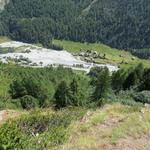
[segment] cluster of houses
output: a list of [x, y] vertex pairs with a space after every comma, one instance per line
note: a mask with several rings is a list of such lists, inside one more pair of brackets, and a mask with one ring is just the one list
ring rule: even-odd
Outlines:
[[81, 50], [80, 49], [80, 53], [78, 55], [83, 58], [85, 59], [83, 60], [89, 63], [95, 63], [94, 59], [98, 59], [98, 58], [102, 59], [106, 59], [106, 54], [102, 54], [102, 55], [97, 52], [98, 51], [88, 50], [84, 52]]
[[[83, 51], [82, 48], [78, 54], [78, 56], [83, 57], [81, 58], [85, 60], [83, 61], [86, 61], [88, 63], [95, 63], [95, 59], [107, 59], [106, 56], [106, 54], [101, 54], [96, 51], [91, 50]], [[127, 62], [123, 60], [121, 60], [123, 61], [119, 63], [122, 64], [128, 64], [128, 62]], [[123, 58], [125, 57], [121, 54], [118, 56]], [[134, 57], [133, 57], [131, 58], [133, 62], [136, 58]]]

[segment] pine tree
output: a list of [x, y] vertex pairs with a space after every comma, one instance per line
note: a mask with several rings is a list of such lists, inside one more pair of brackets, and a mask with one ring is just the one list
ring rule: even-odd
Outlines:
[[126, 77], [126, 73], [122, 68], [121, 70], [117, 70], [119, 71], [113, 73], [112, 76], [112, 89], [116, 91], [117, 92], [121, 90], [122, 90], [124, 81], [125, 81]]
[[93, 94], [94, 101], [98, 102], [101, 106], [102, 103], [102, 99], [105, 98], [106, 98], [108, 91], [109, 91], [111, 82], [110, 81], [110, 76], [108, 68], [104, 68], [103, 70], [98, 77], [94, 93]]
[[70, 85], [71, 95], [72, 93], [71, 97], [73, 98], [71, 98], [72, 102], [75, 106], [79, 106], [80, 104], [80, 92], [78, 83], [76, 79], [74, 78], [71, 83]]
[[144, 91], [145, 90], [150, 91], [150, 69], [145, 69], [144, 72], [143, 78], [141, 84], [140, 83], [139, 89], [140, 91]]
[[59, 85], [56, 91], [55, 96], [55, 103], [57, 108], [65, 107], [71, 104], [71, 93], [70, 89], [65, 81], [62, 81]]
[[135, 69], [136, 74], [137, 74], [138, 81], [139, 83], [142, 79], [144, 71], [144, 67], [142, 63], [139, 63]]
[[74, 78], [71, 83], [70, 86], [70, 88], [73, 94], [77, 94], [78, 92], [78, 85], [79, 87], [77, 80]]
[[10, 91], [9, 91], [12, 97], [12, 98], [17, 99], [15, 98], [19, 98], [23, 96], [27, 95], [27, 93], [26, 89], [23, 84], [23, 82], [19, 80], [17, 80], [13, 81], [13, 82], [10, 86]]
[[125, 81], [123, 85], [123, 89], [125, 90], [129, 89], [134, 86], [138, 84], [138, 77], [135, 71], [133, 71], [130, 73], [129, 74]]

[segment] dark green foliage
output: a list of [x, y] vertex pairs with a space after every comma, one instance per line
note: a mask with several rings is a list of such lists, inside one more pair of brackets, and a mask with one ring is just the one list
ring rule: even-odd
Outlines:
[[130, 50], [131, 53], [136, 56], [143, 59], [149, 59], [150, 55], [150, 48], [145, 48], [147, 49], [139, 49], [135, 50], [137, 49]]
[[[69, 91], [69, 102], [66, 104], [71, 104], [76, 106], [79, 104], [83, 106], [86, 100], [87, 102], [88, 100], [88, 94], [89, 96], [88, 89], [89, 91], [88, 83], [88, 79], [84, 76], [79, 75], [81, 74], [72, 73], [74, 72], [70, 69], [59, 66], [60, 67], [53, 69], [55, 68], [49, 67], [51, 68], [41, 68], [35, 69], [31, 68], [15, 67], [6, 67], [6, 71], [8, 69], [13, 80], [11, 84], [10, 85], [10, 91], [9, 89], [10, 94], [13, 99], [19, 99], [23, 97], [24, 96], [29, 95], [33, 97], [38, 100], [39, 106], [40, 107], [47, 107], [52, 106], [53, 102], [54, 104], [55, 94], [59, 85], [62, 81], [63, 80], [67, 85], [68, 86], [65, 92]], [[70, 90], [70, 83], [76, 78], [78, 81], [78, 90], [76, 94], [74, 96], [71, 92], [75, 92]], [[61, 93], [60, 94], [64, 94], [62, 90], [58, 92], [58, 96], [59, 98], [59, 92]], [[77, 99], [75, 102], [75, 97], [77, 97]], [[62, 89], [64, 90], [63, 86]]]
[[[39, 103], [42, 108], [42, 104], [43, 105], [45, 100], [49, 98], [50, 94], [49, 96], [50, 92], [49, 94], [46, 89], [43, 87], [42, 83], [37, 81], [37, 79], [32, 77], [30, 78], [26, 77], [19, 81], [19, 80], [14, 81], [10, 86], [10, 93], [14, 99], [23, 97], [27, 95], [29, 95], [39, 100]], [[24, 106], [23, 107], [24, 109]]]
[[128, 70], [128, 75], [126, 79], [123, 84], [123, 86], [124, 90], [128, 89], [134, 86], [137, 86], [142, 82], [143, 78], [144, 69], [143, 64], [139, 63], [141, 64], [139, 64], [134, 68], [132, 70], [132, 68]]
[[120, 103], [124, 105], [135, 106], [143, 106], [143, 104], [139, 101], [140, 102], [134, 100], [136, 99], [132, 98], [134, 97], [132, 96], [137, 94], [134, 90], [130, 89], [131, 90], [121, 91], [117, 92], [119, 93], [113, 94], [115, 93], [110, 93], [108, 96], [108, 98], [106, 102], [109, 103], [116, 103], [116, 102]]
[[113, 2], [110, 0], [99, 0], [92, 4], [93, 0], [39, 0], [25, 0], [23, 3], [22, 0], [10, 0], [10, 2], [5, 8], [0, 17], [0, 35], [8, 35], [17, 40], [21, 40], [25, 42], [36, 43], [42, 43], [44, 46], [49, 47], [49, 42], [53, 37], [59, 39], [68, 39], [76, 41], [86, 42], [100, 42], [117, 48], [130, 50], [131, 49], [133, 53], [145, 58], [149, 58], [149, 51], [146, 52], [138, 49], [145, 48], [150, 48], [150, 36], [149, 23], [150, 17], [149, 0], [142, 0], [138, 1], [134, 0], [114, 0]]
[[125, 71], [125, 70], [122, 69], [118, 71], [113, 73], [112, 76], [112, 89], [116, 92], [118, 92], [123, 89], [123, 84], [125, 81], [127, 74]]
[[150, 104], [150, 91], [144, 91], [134, 94], [132, 94], [133, 97], [135, 101], [140, 102], [144, 104], [146, 104], [144, 103]]
[[125, 81], [123, 84], [123, 89], [125, 90], [129, 89], [134, 86], [137, 85], [138, 81], [138, 79], [137, 75], [135, 71], [131, 72], [130, 72]]
[[139, 85], [139, 89], [140, 91], [145, 90], [149, 90], [150, 92], [150, 69], [145, 69], [144, 71], [144, 75], [143, 73], [141, 84]]
[[136, 66], [135, 71], [136, 72], [138, 79], [138, 83], [141, 82], [141, 81], [143, 77], [144, 71], [144, 67], [142, 63], [140, 63]]
[[39, 103], [37, 99], [29, 95], [24, 95], [26, 96], [21, 97], [20, 102], [21, 100], [21, 105], [23, 109], [32, 109], [38, 107], [39, 107]]
[[142, 65], [141, 63], [136, 66], [137, 67], [127, 69], [127, 70], [122, 69], [117, 71], [118, 72], [114, 72], [112, 75], [112, 89], [117, 92], [118, 92], [123, 89], [123, 90], [127, 90], [134, 87], [135, 88], [136, 86], [136, 88], [143, 82], [144, 78], [143, 78], [145, 70], [144, 72], [144, 70], [143, 63]]
[[102, 71], [102, 68], [98, 67], [95, 67], [91, 69], [88, 75], [89, 75], [91, 79], [91, 83], [90, 84], [94, 86], [96, 84], [97, 80], [97, 79], [99, 75]]
[[107, 94], [109, 91], [111, 85], [110, 74], [108, 68], [104, 68], [98, 76], [96, 83], [95, 88], [93, 95], [94, 102], [95, 101], [99, 103], [100, 106], [102, 103], [102, 99], [105, 98], [106, 98]]
[[88, 94], [89, 96], [88, 90], [89, 86], [87, 89], [84, 89], [84, 86], [86, 85], [82, 85], [79, 81], [81, 81], [80, 77], [79, 79], [78, 77], [78, 81], [77, 78], [73, 78], [73, 80], [71, 81], [69, 85], [64, 81], [61, 82], [58, 87], [55, 94], [55, 102], [54, 102], [56, 106], [56, 108], [60, 108], [70, 106], [82, 106], [86, 107], [89, 102], [89, 99]]
[[[123, 69], [119, 70], [111, 75], [107, 68], [92, 68], [90, 72], [87, 76], [83, 73], [78, 72], [76, 73], [71, 69], [60, 66], [57, 68], [48, 67], [46, 68], [35, 68], [21, 67], [13, 65], [8, 65], [0, 64], [0, 72], [6, 75], [9, 79], [7, 85], [9, 87], [5, 87], [4, 94], [0, 98], [0, 108], [26, 108], [28, 109], [36, 107], [36, 106], [41, 108], [45, 107], [49, 107], [56, 106], [56, 108], [59, 108], [71, 106], [94, 107], [101, 105], [109, 99], [114, 101], [110, 95], [118, 96], [117, 100], [125, 104], [130, 104], [130, 101], [136, 103], [134, 99], [130, 93], [127, 97], [121, 97], [120, 91], [125, 90], [127, 91], [131, 89], [137, 93], [141, 91], [145, 90], [149, 91], [150, 83], [149, 85], [150, 70], [143, 68], [142, 64], [137, 65], [136, 67], [123, 70]], [[5, 91], [9, 89], [9, 93]]]
[[89, 102], [88, 101], [89, 97], [87, 97], [87, 93], [86, 93], [88, 89], [83, 89], [81, 85], [83, 84], [80, 85], [78, 80], [75, 78], [74, 78], [70, 84], [71, 96], [72, 105], [75, 106], [86, 106]]
[[65, 107], [71, 105], [71, 91], [69, 87], [65, 81], [62, 81], [58, 86], [58, 87], [55, 94], [55, 100], [56, 98], [55, 103], [57, 108]]
[[10, 93], [13, 99], [14, 97], [14, 99], [19, 98], [23, 96], [28, 94], [27, 93], [25, 86], [22, 84], [24, 83], [18, 80], [15, 80], [10, 86]]
[[63, 50], [63, 46], [54, 44], [50, 44], [48, 48], [49, 48], [60, 51]]

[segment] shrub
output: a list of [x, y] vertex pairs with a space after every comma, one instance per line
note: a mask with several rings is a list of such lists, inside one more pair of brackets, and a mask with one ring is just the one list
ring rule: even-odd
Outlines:
[[85, 113], [86, 111], [82, 109], [78, 108], [73, 108], [69, 109], [66, 109], [62, 110], [52, 113], [48, 113], [37, 111], [31, 111], [31, 113], [30, 114], [21, 116], [19, 119], [11, 121], [11, 120], [0, 126], [0, 148], [1, 150], [12, 149], [34, 149], [38, 150], [43, 149], [51, 149], [51, 147], [56, 146], [57, 146], [63, 143], [67, 140], [69, 136], [69, 132], [67, 132], [68, 127], [73, 120], [81, 119]]
[[132, 95], [134, 94], [132, 93], [136, 94], [135, 93], [131, 88], [131, 90], [123, 91], [121, 91], [115, 95], [116, 94], [111, 93], [108, 97], [107, 103], [108, 102], [109, 103], [118, 102], [124, 105], [135, 106], [140, 106], [143, 104], [139, 102], [136, 102]]
[[23, 96], [20, 100], [21, 100], [21, 104], [22, 108], [26, 109], [30, 109], [38, 107], [38, 105], [39, 103], [37, 99], [29, 95], [27, 95]]
[[139, 86], [139, 90], [141, 91], [146, 90], [150, 91], [150, 68], [146, 69], [145, 68], [144, 73], [142, 79], [142, 81], [140, 85]]
[[150, 91], [143, 91], [132, 95], [135, 101], [143, 103], [146, 103], [150, 104]]
[[61, 45], [51, 44], [47, 47], [49, 48], [60, 51], [63, 50], [63, 46]]
[[13, 82], [10, 86], [10, 91], [9, 91], [12, 97], [12, 98], [17, 99], [15, 98], [19, 98], [25, 95], [27, 95], [27, 92], [25, 86], [24, 86], [22, 81], [18, 80], [17, 80], [13, 81]]
[[9, 109], [14, 109], [21, 108], [20, 100], [13, 100], [9, 98], [11, 97], [5, 96], [7, 97], [3, 96], [0, 96], [0, 109], [4, 109], [8, 108]]

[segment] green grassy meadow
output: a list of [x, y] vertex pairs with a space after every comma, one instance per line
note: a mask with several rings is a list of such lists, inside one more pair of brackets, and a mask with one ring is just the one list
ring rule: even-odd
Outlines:
[[[64, 50], [66, 50], [71, 53], [76, 54], [80, 53], [82, 51], [90, 50], [97, 51], [99, 54], [104, 55], [104, 54], [106, 55], [106, 59], [95, 59], [96, 63], [104, 64], [108, 63], [116, 65], [120, 65], [122, 67], [128, 67], [126, 68], [136, 65], [141, 62], [142, 63], [143, 63], [145, 67], [150, 67], [150, 60], [143, 60], [138, 58], [134, 56], [129, 52], [123, 50], [119, 50], [114, 48], [112, 48], [103, 44], [91, 43], [85, 43], [75, 42], [63, 40], [53, 40], [53, 42], [54, 44], [63, 46]], [[124, 64], [119, 64], [123, 61], [123, 62], [127, 62]]]

